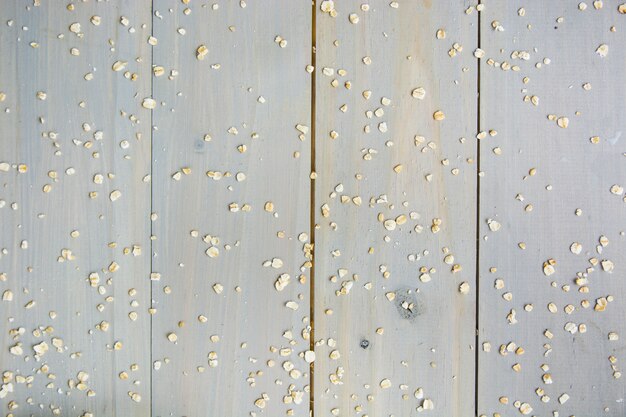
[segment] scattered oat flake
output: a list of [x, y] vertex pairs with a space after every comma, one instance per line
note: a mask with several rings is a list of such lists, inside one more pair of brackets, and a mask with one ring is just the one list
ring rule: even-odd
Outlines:
[[143, 99], [142, 106], [147, 109], [154, 109], [156, 106], [156, 101], [152, 98], [151, 98], [148, 97]]
[[570, 247], [570, 251], [575, 254], [580, 254], [582, 250], [582, 245], [579, 243], [577, 242], [573, 242]]
[[568, 127], [569, 125], [569, 119], [566, 117], [559, 117], [557, 120], [557, 124], [559, 127], [564, 129]]
[[198, 46], [196, 50], [196, 55], [197, 59], [201, 61], [205, 59], [209, 52], [207, 47], [203, 44], [199, 46]]
[[112, 66], [113, 71], [117, 71], [115, 72], [121, 71], [126, 68], [127, 62], [123, 61], [116, 61]]
[[605, 44], [601, 44], [596, 50], [596, 53], [601, 57], [606, 57], [608, 53], [609, 47], [609, 46]]
[[113, 190], [110, 194], [109, 196], [110, 200], [114, 202], [114, 201], [118, 200], [121, 196], [122, 195], [121, 191], [117, 190]]
[[210, 246], [206, 251], [206, 253], [210, 258], [214, 258], [218, 257], [220, 252], [218, 247], [214, 246]]
[[555, 273], [555, 269], [556, 261], [553, 259], [548, 259], [543, 265], [543, 271], [546, 276], [549, 276]]
[[426, 94], [426, 90], [422, 87], [418, 87], [414, 89], [413, 89], [411, 93], [412, 97], [418, 99], [418, 100], [422, 100], [425, 98]]
[[500, 230], [501, 226], [501, 224], [497, 221], [493, 219], [488, 219], [487, 221], [489, 229], [494, 232]]

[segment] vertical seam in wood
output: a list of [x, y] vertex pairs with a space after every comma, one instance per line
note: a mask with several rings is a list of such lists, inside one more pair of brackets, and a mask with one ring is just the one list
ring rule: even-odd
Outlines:
[[[150, 318], [150, 329], [149, 333], [150, 341], [149, 363], [150, 373], [150, 384], [149, 388], [150, 394], [150, 416], [153, 416], [153, 355], [153, 316], [152, 312], [153, 296], [153, 284], [152, 280], [153, 266], [153, 223], [152, 219], [153, 207], [153, 193], [154, 189], [153, 176], [153, 134], [154, 130], [153, 126], [154, 118], [153, 119], [154, 109], [150, 109], [150, 114], [150, 200], [150, 211], [149, 215], [150, 229], [150, 275], [149, 279], [150, 285], [150, 308], [149, 312]], [[154, 47], [151, 47], [150, 54], [150, 97], [154, 98], [154, 77], [152, 72], [154, 63]], [[151, 0], [151, 36], [154, 36], [154, 0]]]
[[[475, 338], [475, 406], [474, 415], [478, 417], [479, 413], [479, 342], [480, 332], [479, 313], [480, 291], [480, 191], [480, 139], [477, 139], [476, 152], [477, 157], [476, 174], [476, 239], [475, 243], [476, 247], [475, 263], [476, 267], [475, 274], [476, 285], [475, 308], [476, 331]], [[480, 117], [481, 101], [480, 95], [481, 79], [481, 64], [480, 59], [477, 59], [477, 83], [476, 88], [477, 94], [476, 98], [477, 112], [476, 126], [478, 134], [481, 130], [481, 121]], [[478, 15], [477, 22], [477, 38], [478, 48], [481, 48], [481, 12], [477, 11]], [[482, 5], [482, 0], [477, 3]]]
[[[310, 175], [310, 202], [309, 221], [311, 252], [311, 263], [309, 283], [310, 323], [310, 343], [309, 350], [314, 351], [315, 345], [315, 332], [314, 327], [315, 305], [315, 199], [315, 175]], [[315, 173], [316, 165], [316, 158], [315, 139], [316, 131], [315, 127], [316, 123], [316, 20], [316, 0], [311, 0], [311, 22], [312, 26], [311, 33], [311, 65], [314, 69], [311, 73], [311, 101], [310, 105], [311, 125], [311, 152], [310, 169], [311, 173]], [[310, 364], [309, 373], [309, 405], [310, 409], [309, 416], [314, 417], [314, 372], [315, 360]]]

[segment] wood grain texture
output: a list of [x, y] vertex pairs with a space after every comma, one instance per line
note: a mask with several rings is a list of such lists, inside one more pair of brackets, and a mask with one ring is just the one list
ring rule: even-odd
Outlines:
[[[624, 383], [618, 377], [623, 365], [624, 339], [609, 341], [610, 332], [624, 335], [624, 262], [626, 220], [623, 192], [611, 193], [612, 185], [624, 186], [626, 175], [623, 138], [626, 92], [622, 72], [626, 59], [625, 49], [626, 17], [618, 12], [617, 2], [605, 2], [601, 10], [588, 1], [586, 10], [579, 10], [579, 2], [500, 2], [488, 0], [481, 18], [481, 46], [486, 55], [481, 61], [481, 130], [497, 130], [497, 136], [487, 136], [481, 143], [481, 170], [485, 172], [480, 184], [480, 343], [491, 343], [491, 353], [481, 350], [479, 358], [479, 415], [518, 415], [524, 402], [533, 409], [528, 415], [624, 416]], [[545, 276], [542, 265], [550, 259], [556, 260], [555, 273]], [[612, 296], [604, 311], [595, 311], [596, 299]], [[547, 116], [568, 117], [568, 128], [562, 128]], [[505, 357], [499, 353], [500, 345], [517, 344]], [[601, 44], [609, 45], [608, 55], [601, 57], [596, 51]], [[574, 242], [583, 247], [577, 255], [569, 249]], [[503, 288], [494, 288], [497, 278], [503, 280]], [[514, 309], [516, 324], [506, 318]], [[601, 261], [612, 260], [615, 269], [608, 271], [609, 265]], [[525, 351], [521, 356], [513, 352], [520, 346]], [[517, 373], [511, 368], [518, 362], [522, 368]], [[589, 138], [600, 137], [596, 145]], [[554, 314], [548, 308], [554, 302]]]
[[623, 416], [625, 389], [622, 376], [626, 306], [623, 301], [626, 245], [626, 167], [624, 160], [626, 4], [613, 1], [482, 1], [478, 9], [473, 1], [314, 1], [247, 0], [223, 2], [121, 0], [68, 2], [0, 0], [0, 381], [0, 414], [12, 417], [63, 415], [75, 417], [316, 416]]
[[[141, 98], [150, 94], [149, 36], [150, 32], [150, 4], [145, 1], [76, 3], [73, 11], [60, 2], [4, 2], [0, 6], [0, 91], [5, 95], [0, 104], [0, 220], [0, 292], [4, 298], [0, 303], [0, 370], [4, 375], [0, 391], [2, 414], [14, 416], [49, 415], [149, 416], [149, 363], [150, 335], [149, 229], [150, 185], [141, 181], [150, 171], [150, 112], [141, 106]], [[114, 61], [128, 61], [126, 70], [137, 75], [135, 82], [112, 70]], [[97, 272], [100, 282], [91, 286], [88, 276]], [[108, 195], [118, 189], [122, 196], [113, 202]], [[91, 16], [100, 16], [100, 25], [90, 23]], [[95, 175], [102, 174], [102, 184], [94, 183]], [[138, 316], [135, 322], [128, 317], [133, 310]], [[122, 15], [128, 19], [128, 26], [121, 25]], [[127, 371], [127, 380], [117, 376]], [[109, 266], [117, 262], [118, 269]]]
[[[315, 294], [315, 322], [316, 356], [314, 386], [316, 415], [412, 416], [434, 405], [433, 415], [470, 416], [474, 411], [474, 361], [476, 158], [476, 63], [471, 54], [477, 38], [477, 13], [466, 14], [466, 2], [396, 2], [372, 2], [368, 11], [361, 10], [361, 1], [334, 2], [336, 16], [317, 8], [316, 132], [316, 207]], [[414, 98], [412, 91], [420, 86], [426, 90], [424, 99]], [[452, 58], [448, 53], [455, 43], [464, 50]], [[445, 120], [435, 121], [432, 117], [437, 110], [445, 112]], [[445, 39], [437, 40], [436, 32], [445, 28]], [[466, 282], [470, 293], [462, 294], [458, 288]], [[369, 100], [362, 94], [371, 90]]]
[[[300, 141], [296, 124], [310, 126], [310, 74], [305, 71], [310, 59], [311, 31], [311, 7], [307, 2], [227, 2], [217, 6], [156, 0], [154, 26], [159, 45], [155, 49], [154, 64], [163, 67], [164, 74], [154, 79], [155, 118], [153, 176], [154, 232], [154, 271], [153, 292], [155, 313], [153, 317], [153, 416], [209, 416], [279, 415], [309, 416], [309, 367], [301, 355], [309, 348], [309, 283], [304, 250], [310, 222], [310, 139], [308, 134]], [[289, 274], [289, 283], [279, 292], [274, 284], [281, 274]], [[198, 48], [204, 44], [209, 52], [198, 60]], [[288, 42], [283, 48], [275, 40], [277, 35]], [[287, 307], [290, 302], [297, 303], [297, 310]]]

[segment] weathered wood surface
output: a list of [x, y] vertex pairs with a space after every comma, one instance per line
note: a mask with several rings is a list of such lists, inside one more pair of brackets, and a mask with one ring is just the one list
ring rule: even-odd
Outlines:
[[[474, 414], [474, 396], [476, 179], [477, 65], [471, 53], [477, 38], [477, 13], [466, 14], [465, 2], [397, 2], [375, 2], [364, 11], [359, 0], [335, 2], [335, 12], [317, 9], [316, 56], [316, 143], [315, 220], [319, 227], [315, 234], [315, 326], [316, 354], [314, 386], [316, 415], [411, 416], [431, 407], [436, 415], [469, 416]], [[436, 111], [444, 112], [445, 120], [433, 120]]]
[[[487, 135], [481, 142], [480, 221], [480, 338], [478, 408], [480, 415], [518, 415], [520, 411], [539, 416], [624, 416], [624, 385], [620, 375], [624, 358], [624, 263], [626, 222], [623, 190], [613, 185], [625, 186], [624, 131], [626, 88], [624, 81], [626, 16], [618, 12], [617, 2], [589, 2], [582, 11], [578, 2], [503, 2], [487, 0], [481, 18], [481, 48], [485, 51], [480, 74], [480, 129], [498, 131], [496, 136]], [[544, 262], [552, 259], [556, 261], [552, 275], [544, 275]], [[593, 307], [606, 303], [602, 297], [615, 297], [602, 312]], [[559, 127], [558, 118], [569, 118], [567, 128]], [[499, 353], [502, 345], [510, 345], [510, 352], [504, 356]], [[598, 47], [608, 44], [608, 54], [603, 58]], [[482, 349], [484, 342], [492, 345], [489, 354]], [[621, 339], [608, 339], [614, 331]], [[502, 288], [495, 288], [497, 280], [502, 280]], [[521, 366], [518, 373], [512, 368], [516, 363]], [[515, 310], [515, 320], [506, 317]], [[524, 354], [515, 354], [520, 347]]]
[[[284, 415], [307, 416], [309, 412], [309, 366], [302, 356], [309, 348], [309, 284], [306, 251], [310, 222], [310, 135], [297, 131], [297, 124], [310, 128], [310, 74], [305, 70], [310, 61], [311, 29], [311, 8], [309, 2], [274, 2], [275, 8], [261, 2], [227, 2], [217, 6], [155, 0], [154, 32], [160, 43], [154, 50], [154, 65], [163, 67], [164, 74], [154, 78], [155, 120], [153, 148], [153, 201], [154, 271], [153, 292], [155, 313], [153, 317], [153, 416], [206, 416]], [[202, 55], [198, 48], [204, 45], [209, 53]], [[285, 282], [274, 287], [281, 274]], [[281, 47], [278, 36], [287, 41]]]
[[619, 2], [482, 1], [480, 14], [470, 1], [319, 1], [242, 1], [220, 2], [119, 0], [74, 2], [0, 0], [0, 411], [5, 416], [309, 416], [513, 416], [621, 416], [625, 414], [622, 369], [626, 307], [623, 302], [626, 167], [624, 159], [626, 5]]
[[[1, 340], [0, 367], [3, 377], [0, 392], [1, 415], [20, 416], [42, 415], [84, 416], [150, 416], [150, 328], [149, 233], [150, 185], [141, 180], [150, 173], [150, 111], [141, 107], [141, 98], [150, 95], [149, 37], [151, 24], [149, 1], [76, 3], [71, 11], [64, 2], [1, 2], [0, 7], [0, 110], [0, 295]], [[128, 62], [125, 71], [111, 70], [116, 61]], [[110, 197], [114, 189], [122, 193], [114, 202]], [[134, 81], [125, 77], [126, 73], [138, 76]]]

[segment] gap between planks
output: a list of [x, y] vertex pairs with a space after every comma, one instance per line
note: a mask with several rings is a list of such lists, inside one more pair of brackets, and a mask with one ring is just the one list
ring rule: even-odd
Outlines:
[[[310, 188], [309, 226], [310, 230], [309, 234], [310, 238], [312, 261], [309, 275], [309, 303], [310, 341], [309, 350], [315, 352], [315, 329], [314, 325], [315, 313], [315, 264], [316, 260], [315, 235], [315, 187], [316, 165], [316, 150], [315, 146], [316, 132], [316, 56], [316, 23], [317, 1], [311, 0], [311, 63], [313, 70], [311, 74], [311, 92], [310, 115], [311, 133]], [[309, 413], [310, 417], [315, 417], [314, 404], [315, 400], [314, 393], [314, 374], [315, 360], [310, 364], [309, 371]]]
[[[475, 373], [475, 378], [474, 389], [475, 391], [474, 412], [475, 417], [479, 415], [479, 346], [480, 343], [479, 338], [480, 334], [479, 327], [480, 326], [479, 317], [480, 287], [480, 185], [481, 172], [480, 155], [480, 140], [476, 140], [476, 218], [475, 257], [475, 321], [476, 325], [475, 334], [475, 361], [474, 365]], [[481, 60], [478, 58], [476, 66], [477, 73], [476, 76], [477, 80], [476, 87], [476, 133], [478, 134], [481, 130], [481, 99], [480, 95], [481, 79]], [[477, 20], [477, 48], [481, 49], [481, 12], [479, 9]], [[479, 0], [478, 4], [482, 4], [482, 0]]]
[[[153, 178], [154, 164], [153, 149], [154, 145], [153, 141], [154, 123], [154, 109], [150, 109], [150, 211], [149, 215], [150, 223], [150, 311], [150, 329], [149, 333], [150, 337], [150, 350], [149, 354], [150, 378], [149, 386], [150, 398], [150, 403], [149, 408], [151, 417], [153, 416], [153, 373], [154, 369], [153, 364], [153, 316], [152, 312], [154, 299], [153, 296], [153, 288], [152, 275], [154, 271], [153, 266], [154, 255], [153, 248], [153, 223], [152, 219], [154, 195], [154, 187]], [[150, 48], [150, 97], [154, 98], [154, 76], [153, 72], [154, 60], [154, 48]], [[151, 36], [154, 37], [154, 0], [151, 0], [150, 11], [151, 9], [151, 29], [150, 27]]]

